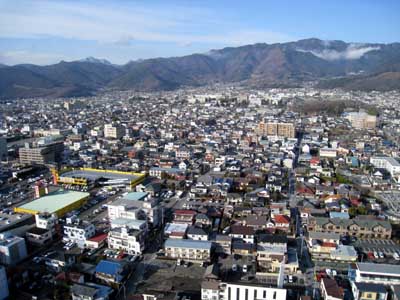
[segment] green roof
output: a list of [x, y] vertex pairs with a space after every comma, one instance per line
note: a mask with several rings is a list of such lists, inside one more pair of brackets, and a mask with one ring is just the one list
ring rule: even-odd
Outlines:
[[61, 209], [78, 201], [90, 195], [89, 193], [83, 192], [74, 191], [66, 190], [58, 190], [58, 191], [51, 193], [19, 207], [23, 209], [32, 210], [42, 212], [54, 213]]

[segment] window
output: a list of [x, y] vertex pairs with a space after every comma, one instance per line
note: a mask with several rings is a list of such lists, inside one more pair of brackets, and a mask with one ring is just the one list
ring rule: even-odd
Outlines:
[[237, 288], [236, 291], [236, 300], [240, 300], [240, 288]]
[[245, 292], [245, 300], [248, 300], [248, 290], [246, 287]]
[[228, 287], [228, 300], [231, 300], [231, 287]]
[[277, 292], [275, 290], [273, 293], [273, 299], [275, 300], [277, 295]]
[[254, 289], [254, 300], [258, 299], [257, 298], [257, 289]]
[[266, 290], [263, 290], [263, 297], [265, 300], [266, 296]]

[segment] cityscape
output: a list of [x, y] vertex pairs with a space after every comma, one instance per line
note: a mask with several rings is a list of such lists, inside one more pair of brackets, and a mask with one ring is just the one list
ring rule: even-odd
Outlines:
[[[168, 57], [139, 59], [118, 65], [98, 58], [29, 64], [7, 60], [1, 44], [8, 35], [6, 27], [0, 30], [0, 66], [0, 299], [145, 300], [313, 300], [396, 300], [400, 298], [400, 105], [400, 43], [383, 40], [369, 43], [355, 43], [311, 38], [235, 45], [198, 54], [165, 52]], [[39, 0], [37, 6], [51, 7], [59, 4]], [[0, 3], [7, 15], [11, 2]]]

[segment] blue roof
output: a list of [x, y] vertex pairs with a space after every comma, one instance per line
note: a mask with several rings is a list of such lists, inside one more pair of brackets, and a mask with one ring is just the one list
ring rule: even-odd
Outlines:
[[118, 276], [121, 271], [122, 267], [122, 266], [120, 263], [106, 260], [101, 260], [96, 267], [95, 271], [99, 273], [102, 273], [107, 274], [113, 276]]
[[129, 193], [122, 198], [125, 200], [139, 201], [141, 200], [147, 196], [149, 194], [146, 192], [131, 192]]
[[331, 212], [329, 214], [331, 219], [332, 218], [337, 218], [346, 219], [350, 219], [350, 217], [348, 213], [344, 212]]
[[205, 249], [210, 250], [211, 248], [212, 243], [208, 241], [198, 241], [186, 239], [180, 239], [182, 240], [176, 239], [167, 239], [165, 243], [165, 247], [177, 247], [181, 248], [198, 249]]

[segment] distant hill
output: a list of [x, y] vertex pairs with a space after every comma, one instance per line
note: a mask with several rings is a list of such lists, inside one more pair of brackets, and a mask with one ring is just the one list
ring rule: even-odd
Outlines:
[[316, 87], [327, 89], [337, 88], [341, 88], [347, 90], [355, 90], [374, 91], [372, 90], [381, 91], [400, 90], [400, 72], [383, 72], [385, 73], [374, 74], [366, 76], [360, 76], [348, 77], [337, 79], [328, 80], [322, 81]]
[[371, 90], [399, 89], [400, 55], [400, 44], [346, 43], [342, 41], [324, 41], [317, 39], [308, 39], [295, 42], [272, 44], [258, 44], [212, 50], [207, 53], [167, 58], [159, 58], [133, 61], [121, 66], [113, 65], [107, 61], [90, 57], [80, 61], [60, 63], [48, 66], [22, 65], [0, 67], [0, 98], [14, 98], [32, 96], [65, 96], [90, 94], [101, 88], [132, 89], [143, 91], [170, 90], [185, 86], [199, 86], [217, 82], [226, 83], [243, 83], [253, 87], [280, 87], [297, 86], [307, 81], [320, 81], [318, 86], [322, 88], [337, 88]]

